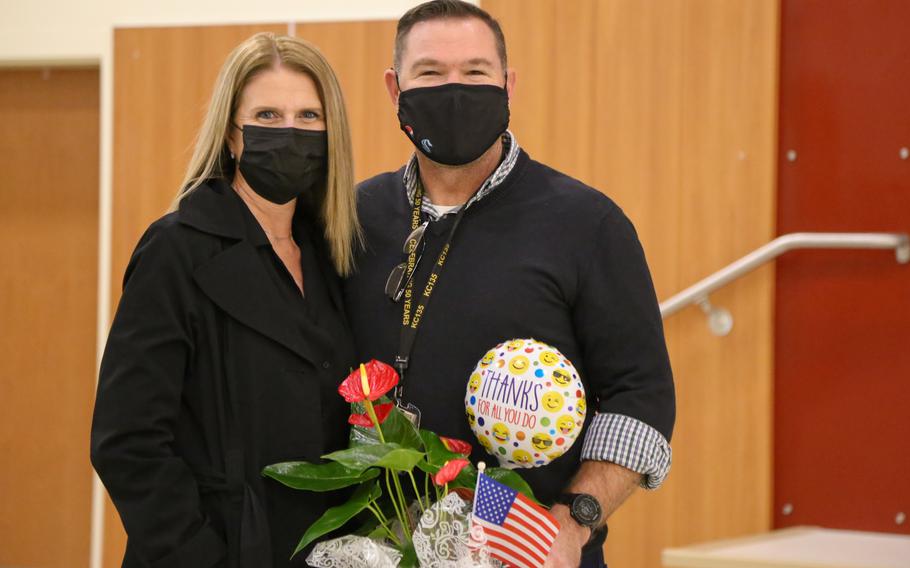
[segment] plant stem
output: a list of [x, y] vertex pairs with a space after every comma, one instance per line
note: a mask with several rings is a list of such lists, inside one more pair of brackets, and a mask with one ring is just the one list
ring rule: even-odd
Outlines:
[[408, 527], [409, 525], [399, 505], [399, 500], [393, 489], [393, 485], [390, 481], [390, 470], [386, 469], [386, 484], [390, 500], [395, 510], [396, 516], [401, 524], [403, 532], [407, 538], [409, 535]]
[[368, 398], [364, 398], [364, 404], [366, 409], [377, 432], [380, 442], [384, 444], [385, 440], [382, 432], [381, 427], [376, 414], [372, 403]]
[[375, 506], [375, 502], [371, 502], [367, 507], [379, 521], [380, 525], [385, 531], [389, 538], [396, 544], [400, 546], [401, 542], [388, 526], [388, 521], [379, 508]]
[[400, 483], [397, 472], [392, 471], [392, 477], [403, 511], [406, 521], [403, 525], [407, 532], [408, 540], [410, 540], [409, 536], [412, 530], [407, 502], [404, 492]]
[[375, 500], [370, 502], [368, 505], [374, 512], [379, 520], [384, 524], [388, 524], [389, 520], [378, 506]]
[[425, 507], [419, 491], [412, 471], [408, 470], [408, 474], [415, 492], [415, 496], [420, 507], [422, 513], [427, 512]]

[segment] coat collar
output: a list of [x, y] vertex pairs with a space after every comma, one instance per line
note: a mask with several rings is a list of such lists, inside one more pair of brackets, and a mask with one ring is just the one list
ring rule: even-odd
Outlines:
[[249, 230], [244, 211], [241, 207], [242, 202], [227, 180], [219, 179], [212, 179], [192, 190], [179, 204], [179, 222], [206, 233], [236, 240], [248, 239], [253, 241], [254, 246], [267, 243], [267, 238], [262, 230], [258, 228], [258, 234]]
[[[314, 348], [324, 343], [323, 332], [315, 326], [301, 326], [298, 319], [293, 318], [286, 303], [275, 288], [273, 278], [266, 272], [269, 268], [261, 256], [259, 247], [270, 245], [267, 237], [239, 197], [225, 180], [212, 180], [195, 189], [182, 200], [179, 209], [179, 222], [195, 229], [224, 239], [221, 251], [195, 268], [193, 276], [195, 281], [206, 295], [221, 309], [233, 318], [290, 349], [305, 359], [317, 365], [321, 360]], [[339, 310], [341, 302], [337, 279], [326, 276], [325, 280], [332, 298]], [[318, 250], [321, 239], [311, 239]], [[329, 265], [322, 272], [330, 271], [335, 276]]]

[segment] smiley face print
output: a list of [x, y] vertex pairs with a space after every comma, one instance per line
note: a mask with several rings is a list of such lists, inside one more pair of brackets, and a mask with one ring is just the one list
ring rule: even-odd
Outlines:
[[556, 423], [557, 428], [562, 434], [567, 435], [571, 433], [575, 428], [576, 425], [575, 420], [571, 415], [564, 415], [558, 419]]
[[493, 362], [495, 355], [495, 351], [491, 350], [486, 353], [483, 357], [480, 362], [480, 366], [483, 368], [487, 367]]
[[544, 351], [540, 354], [539, 358], [542, 363], [547, 366], [552, 366], [559, 362], [559, 356], [555, 352], [551, 351]]
[[548, 458], [552, 461], [561, 456], [566, 452], [563, 448], [558, 448], [552, 452], [548, 454], [546, 454]]
[[484, 435], [478, 435], [477, 438], [482, 447], [484, 447], [487, 452], [493, 453], [491, 441]]
[[527, 357], [520, 355], [522, 356], [517, 356], [512, 359], [509, 365], [509, 369], [513, 374], [518, 375], [524, 373], [529, 367], [530, 363]]
[[513, 453], [512, 457], [514, 462], [521, 464], [528, 464], [532, 462], [532, 457], [530, 453], [526, 451], [521, 449], [516, 449]]
[[521, 349], [524, 345], [524, 341], [520, 339], [516, 339], [508, 342], [506, 348], [509, 351], [515, 351]]
[[540, 432], [533, 435], [531, 442], [533, 447], [541, 452], [545, 452], [551, 448], [553, 444], [552, 439], [548, 433]]
[[510, 438], [510, 432], [508, 428], [505, 424], [501, 423], [496, 423], [492, 429], [492, 435], [494, 439], [501, 443], [507, 442]]
[[468, 388], [471, 393], [475, 393], [479, 388], [481, 384], [481, 377], [479, 373], [473, 373], [469, 379]]
[[577, 400], [576, 413], [582, 420], [585, 416], [586, 410], [586, 400], [583, 396]]
[[466, 413], [469, 424], [472, 427], [474, 427], [476, 423], [476, 417], [475, 412], [472, 407], [468, 406], [466, 409]]
[[567, 371], [559, 368], [552, 371], [552, 378], [554, 382], [558, 385], [563, 387], [568, 386], [572, 379], [571, 374]]
[[546, 391], [541, 398], [541, 404], [546, 411], [553, 412], [558, 412], [564, 407], [564, 397], [559, 393], [555, 391]]

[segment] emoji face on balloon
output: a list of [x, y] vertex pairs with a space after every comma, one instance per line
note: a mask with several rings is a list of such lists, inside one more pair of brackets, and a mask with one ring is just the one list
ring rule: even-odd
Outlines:
[[478, 435], [477, 438], [482, 447], [484, 447], [487, 452], [492, 453], [492, 445], [490, 441], [486, 436], [482, 435]]
[[563, 455], [566, 451], [562, 448], [557, 448], [557, 449], [552, 452], [553, 453], [546, 454], [547, 456], [550, 460], [554, 460], [559, 457]]
[[486, 353], [480, 362], [480, 367], [487, 367], [493, 362], [495, 355], [495, 351], [491, 350]]
[[583, 396], [577, 400], [576, 412], [579, 417], [584, 418], [586, 410], [586, 400]]
[[570, 433], [574, 430], [575, 426], [575, 422], [574, 418], [570, 415], [564, 415], [557, 420], [556, 425], [558, 429], [562, 434], [566, 435]]
[[550, 412], [557, 412], [562, 409], [564, 402], [564, 397], [559, 393], [555, 391], [546, 391], [541, 398], [541, 403], [544, 409]]
[[517, 356], [512, 359], [509, 365], [509, 367], [513, 374], [521, 374], [525, 372], [528, 368], [530, 364], [528, 358], [522, 355], [523, 356]]
[[476, 416], [474, 410], [469, 406], [467, 407], [466, 408], [466, 413], [470, 427], [474, 427], [476, 422]]
[[508, 441], [510, 437], [510, 433], [508, 428], [505, 424], [501, 423], [496, 423], [492, 428], [492, 436], [498, 441], [503, 443]]
[[563, 369], [555, 369], [552, 374], [552, 378], [555, 383], [563, 387], [568, 386], [571, 381], [571, 377], [570, 373]]
[[468, 385], [469, 390], [471, 393], [475, 393], [481, 385], [481, 377], [479, 373], [475, 373], [471, 375]]
[[547, 434], [543, 432], [534, 434], [531, 441], [533, 447], [538, 450], [542, 452], [549, 450], [553, 443], [551, 437]]
[[551, 351], [545, 351], [540, 354], [539, 359], [544, 365], [551, 366], [555, 365], [559, 361], [559, 357], [555, 352]]
[[532, 462], [532, 457], [529, 452], [521, 449], [516, 449], [513, 453], [512, 457], [514, 461], [520, 464], [528, 464]]
[[553, 445], [553, 440], [550, 435], [545, 432], [537, 432], [531, 440], [531, 444], [537, 451], [544, 452], [550, 449]]
[[516, 351], [524, 346], [524, 341], [519, 339], [514, 339], [516, 340], [509, 341], [506, 347], [507, 351]]

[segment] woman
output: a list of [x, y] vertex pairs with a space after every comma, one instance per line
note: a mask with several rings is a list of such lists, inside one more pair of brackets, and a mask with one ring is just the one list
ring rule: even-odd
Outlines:
[[304, 554], [288, 560], [303, 532], [329, 505], [322, 495], [291, 490], [260, 476], [263, 465], [290, 460], [316, 461], [323, 454], [346, 446], [346, 407], [335, 388], [355, 362], [351, 336], [343, 315], [338, 278], [352, 269], [352, 247], [358, 239], [349, 131], [339, 84], [328, 63], [314, 47], [298, 39], [259, 33], [236, 48], [222, 67], [185, 181], [170, 213], [152, 224], [140, 241], [127, 268], [123, 293], [102, 361], [91, 439], [92, 462], [115, 503], [129, 537], [123, 567], [304, 566]]

